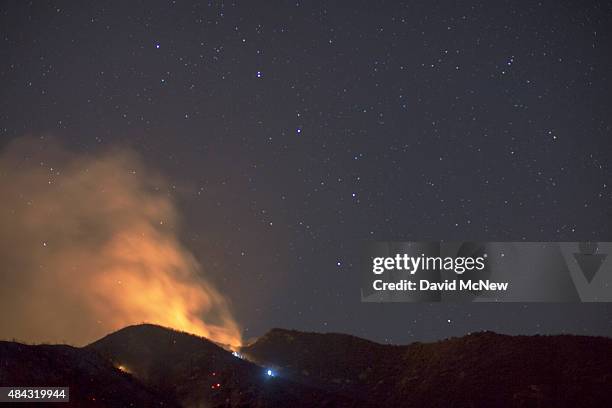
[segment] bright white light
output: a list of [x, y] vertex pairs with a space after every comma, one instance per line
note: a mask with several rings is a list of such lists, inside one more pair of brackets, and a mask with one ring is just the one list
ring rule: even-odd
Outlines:
[[269, 369], [267, 371], [267, 375], [269, 376], [273, 376], [273, 371]]
[[234, 352], [233, 350], [232, 355], [238, 358], [241, 358], [242, 360], [242, 355], [239, 353], [235, 351]]

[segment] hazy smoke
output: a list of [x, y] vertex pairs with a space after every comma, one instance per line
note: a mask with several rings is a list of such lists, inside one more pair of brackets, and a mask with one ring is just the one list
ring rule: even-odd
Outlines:
[[155, 323], [198, 334], [220, 342], [236, 345], [240, 343], [240, 333], [223, 296], [201, 277], [201, 266], [180, 243], [176, 234], [176, 210], [161, 177], [147, 170], [130, 150], [119, 149], [95, 156], [69, 152], [52, 142], [39, 139], [21, 139], [7, 146], [0, 154], [0, 337], [34, 341], [67, 342], [81, 345], [126, 325], [144, 322]]

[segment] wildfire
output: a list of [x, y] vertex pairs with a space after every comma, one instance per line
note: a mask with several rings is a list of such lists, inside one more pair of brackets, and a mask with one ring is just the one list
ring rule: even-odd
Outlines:
[[[10, 274], [11, 285], [0, 285], [0, 308], [16, 313], [11, 319], [0, 319], [0, 332], [31, 341], [68, 342], [75, 344], [85, 344], [124, 326], [148, 322], [199, 335], [235, 349], [241, 345], [240, 330], [231, 313], [227, 299], [204, 276], [205, 271], [179, 238], [179, 216], [163, 177], [145, 167], [133, 152], [123, 149], [115, 149], [104, 154], [90, 155], [67, 151], [51, 141], [43, 149], [39, 138], [18, 140], [0, 152], [0, 241], [12, 243], [0, 248], [0, 256], [7, 271], [20, 271]], [[8, 290], [9, 286], [20, 290]]]
[[[140, 322], [154, 323], [192, 333], [235, 348], [241, 346], [241, 338], [239, 329], [228, 310], [225, 300], [221, 294], [204, 280], [195, 276], [200, 267], [193, 257], [174, 242], [165, 238], [148, 225], [140, 225], [137, 229], [117, 235], [102, 252], [103, 256], [116, 260], [117, 267], [110, 266], [103, 274], [98, 275], [92, 285], [98, 297], [98, 307], [106, 311], [107, 316], [112, 319], [112, 326], [119, 327]], [[210, 317], [218, 323], [206, 323], [206, 316]], [[115, 309], [117, 313], [107, 313]]]

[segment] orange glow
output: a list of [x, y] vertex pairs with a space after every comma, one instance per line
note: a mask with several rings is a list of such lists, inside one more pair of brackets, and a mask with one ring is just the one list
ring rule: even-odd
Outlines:
[[[149, 225], [145, 224], [131, 230], [117, 234], [101, 252], [102, 258], [115, 259], [117, 266], [111, 265], [102, 273], [97, 275], [91, 286], [99, 301], [96, 306], [104, 311], [113, 326], [117, 328], [136, 323], [143, 322], [153, 323], [191, 333], [238, 348], [241, 343], [240, 332], [237, 325], [227, 310], [223, 296], [202, 279], [196, 279], [191, 272], [199, 269], [197, 262], [173, 240], [161, 235]], [[206, 323], [202, 317], [215, 313], [216, 324]]]
[[0, 314], [0, 334], [29, 341], [66, 342], [80, 346], [128, 325], [147, 323], [157, 324], [202, 336], [235, 349], [241, 345], [241, 335], [227, 299], [206, 277], [206, 271], [181, 241], [179, 217], [169, 185], [160, 175], [145, 166], [133, 152], [125, 149], [114, 149], [105, 154], [91, 155], [66, 151], [50, 139], [24, 139], [15, 141], [0, 152], [0, 241], [10, 244], [0, 246], [0, 258], [11, 280], [0, 286], [0, 310], [10, 310], [11, 314]]
[[131, 373], [131, 371], [126, 367], [122, 365], [118, 365], [115, 367], [121, 371], [128, 373]]

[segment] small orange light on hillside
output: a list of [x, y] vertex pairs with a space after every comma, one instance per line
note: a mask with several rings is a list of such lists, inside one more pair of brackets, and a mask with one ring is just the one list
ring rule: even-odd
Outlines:
[[122, 371], [123, 372], [127, 373], [131, 373], [131, 372], [126, 366], [119, 364], [120, 365], [116, 365], [116, 368]]

